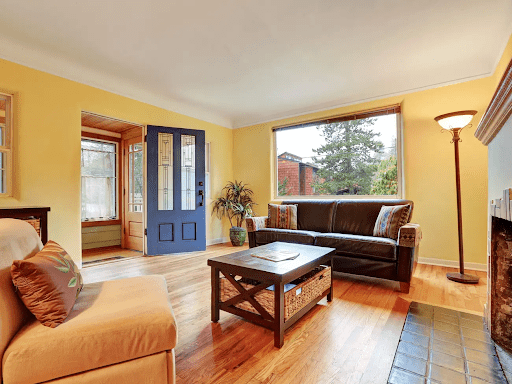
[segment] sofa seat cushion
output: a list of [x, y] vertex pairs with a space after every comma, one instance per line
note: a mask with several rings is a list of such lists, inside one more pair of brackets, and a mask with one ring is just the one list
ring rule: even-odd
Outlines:
[[315, 240], [315, 237], [320, 234], [319, 232], [300, 230], [277, 229], [275, 228], [265, 228], [255, 232], [255, 236], [256, 244], [260, 245], [274, 242], [278, 241], [285, 242], [306, 244], [313, 245]]
[[392, 261], [396, 260], [396, 250], [397, 244], [395, 240], [387, 238], [346, 234], [331, 233], [325, 234], [321, 233], [316, 238], [315, 245], [320, 246], [336, 248], [336, 254], [343, 254], [355, 257], [371, 258], [375, 259]]
[[133, 278], [123, 279], [85, 285], [67, 319], [56, 328], [46, 327], [34, 319], [20, 329], [6, 350], [2, 361], [4, 383], [15, 384], [20, 383], [27, 384], [38, 383], [134, 359], [175, 348], [177, 333], [174, 315], [168, 298], [166, 282], [162, 276], [142, 276]]

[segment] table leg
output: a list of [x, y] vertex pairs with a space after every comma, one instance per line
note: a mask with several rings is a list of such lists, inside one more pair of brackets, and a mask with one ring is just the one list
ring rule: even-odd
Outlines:
[[219, 303], [220, 299], [220, 286], [219, 269], [211, 266], [211, 293], [212, 291], [211, 298], [211, 321], [215, 323], [219, 321], [220, 315]]
[[330, 291], [327, 296], [327, 301], [330, 302], [332, 301], [333, 293], [333, 258], [332, 256], [330, 260], [331, 274], [331, 282]]
[[280, 348], [283, 346], [284, 342], [284, 284], [281, 282], [274, 285], [275, 301], [274, 307], [275, 309], [274, 319], [275, 323], [274, 334], [274, 343], [275, 347]]

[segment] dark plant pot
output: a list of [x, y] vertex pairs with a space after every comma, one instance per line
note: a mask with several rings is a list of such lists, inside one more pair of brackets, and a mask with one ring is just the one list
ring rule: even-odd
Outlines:
[[244, 243], [246, 239], [246, 231], [244, 228], [238, 227], [231, 227], [230, 230], [230, 239], [233, 246], [242, 246]]

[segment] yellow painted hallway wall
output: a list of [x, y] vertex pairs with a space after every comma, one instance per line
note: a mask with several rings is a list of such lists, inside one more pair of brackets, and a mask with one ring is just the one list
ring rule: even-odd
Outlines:
[[434, 121], [434, 117], [449, 112], [472, 109], [479, 111], [473, 120], [473, 127], [463, 130], [460, 147], [462, 206], [465, 262], [486, 265], [487, 197], [487, 148], [474, 137], [474, 132], [491, 99], [504, 68], [512, 56], [512, 40], [510, 40], [495, 73], [489, 77], [378, 100], [237, 129], [234, 133], [234, 175], [236, 179], [249, 183], [254, 190], [257, 204], [256, 214], [266, 216], [268, 203], [276, 200], [272, 193], [276, 179], [274, 167], [275, 158], [272, 127], [389, 105], [397, 103], [402, 104], [405, 192], [405, 197], [414, 201], [413, 221], [422, 225], [423, 238], [420, 248], [420, 257], [458, 262], [457, 218], [455, 180], [454, 147], [449, 133], [441, 134], [439, 125]]
[[[14, 179], [13, 198], [0, 198], [0, 206], [38, 205], [51, 207], [49, 214], [49, 238], [61, 244], [76, 262], [81, 260], [80, 142], [81, 132], [81, 110], [87, 111], [136, 123], [189, 128], [206, 130], [206, 142], [211, 142], [211, 184], [212, 196], [219, 195], [226, 182], [232, 178], [233, 133], [231, 129], [209, 123], [52, 75], [4, 60], [0, 60], [0, 92], [14, 94]], [[206, 215], [210, 222], [207, 240], [223, 238], [227, 236], [229, 226], [215, 219], [211, 219], [208, 205]]]

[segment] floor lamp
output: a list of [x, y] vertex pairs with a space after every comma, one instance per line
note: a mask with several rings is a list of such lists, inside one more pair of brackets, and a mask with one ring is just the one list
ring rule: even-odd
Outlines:
[[472, 110], [449, 113], [435, 117], [435, 119], [443, 129], [442, 132], [449, 131], [452, 135], [452, 143], [454, 143], [455, 155], [456, 185], [457, 201], [458, 223], [459, 257], [459, 263], [460, 273], [447, 273], [447, 279], [461, 283], [477, 284], [479, 280], [478, 276], [466, 274], [464, 272], [463, 243], [462, 225], [461, 202], [460, 172], [459, 165], [459, 149], [460, 133], [463, 128], [467, 127], [470, 122], [477, 111]]

